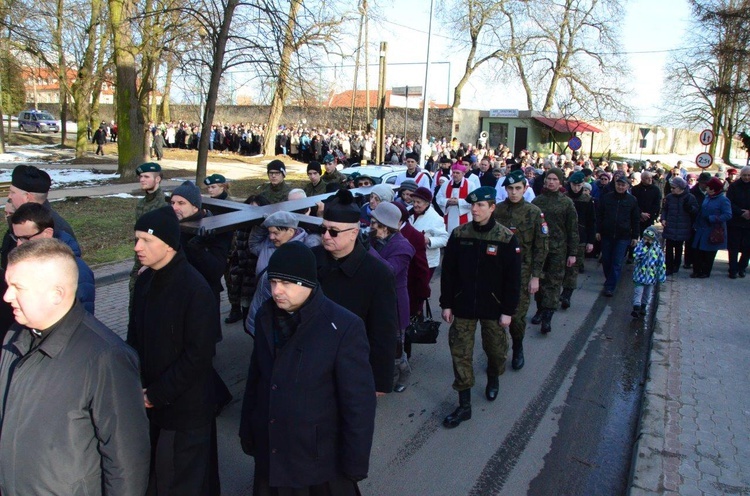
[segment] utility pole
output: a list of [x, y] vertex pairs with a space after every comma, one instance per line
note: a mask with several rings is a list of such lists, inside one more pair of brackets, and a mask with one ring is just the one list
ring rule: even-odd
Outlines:
[[366, 130], [369, 132], [371, 128], [370, 107], [369, 80], [369, 38], [368, 34], [369, 18], [367, 0], [363, 0], [362, 3], [364, 13], [365, 25], [365, 43], [364, 47], [365, 51], [365, 88], [366, 92], [365, 94], [366, 116]]
[[428, 88], [430, 61], [430, 54], [431, 36], [432, 24], [434, 13], [434, 0], [431, 0], [430, 13], [430, 18], [428, 32], [428, 37], [424, 86], [423, 91], [423, 110], [422, 125], [420, 141], [421, 150], [420, 155], [419, 166], [422, 166], [427, 143], [427, 136], [428, 114], [429, 107]]
[[359, 67], [360, 63], [360, 57], [362, 46], [362, 37], [365, 20], [365, 9], [360, 5], [359, 10], [361, 15], [356, 53], [352, 94], [350, 109], [350, 121], [349, 130], [353, 132], [354, 126], [353, 122], [354, 118], [354, 111], [356, 99]]
[[379, 60], [380, 64], [379, 69], [378, 98], [377, 129], [376, 150], [377, 148], [376, 159], [376, 164], [382, 164], [384, 160], [385, 124], [386, 74], [386, 68], [387, 42], [380, 42]]

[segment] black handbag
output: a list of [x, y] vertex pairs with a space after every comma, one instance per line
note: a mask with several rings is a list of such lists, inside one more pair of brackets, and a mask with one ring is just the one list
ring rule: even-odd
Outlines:
[[426, 311], [424, 316], [415, 316], [411, 317], [410, 323], [407, 327], [405, 332], [407, 337], [411, 343], [420, 344], [433, 344], [437, 342], [441, 322], [433, 320], [432, 314], [429, 301], [426, 301]]
[[713, 227], [709, 235], [709, 242], [712, 244], [721, 244], [725, 242], [725, 233], [724, 229], [723, 224], [717, 223]]

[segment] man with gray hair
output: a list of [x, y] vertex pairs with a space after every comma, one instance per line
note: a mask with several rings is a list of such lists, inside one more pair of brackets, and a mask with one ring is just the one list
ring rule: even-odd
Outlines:
[[4, 392], [0, 399], [0, 488], [7, 495], [46, 494], [134, 495], [145, 493], [149, 474], [149, 432], [143, 400], [137, 355], [116, 335], [83, 308], [76, 298], [78, 270], [74, 255], [68, 246], [56, 239], [38, 239], [21, 244], [10, 253], [6, 277], [8, 288], [3, 297], [13, 308], [16, 322], [7, 333], [0, 355], [0, 386]]

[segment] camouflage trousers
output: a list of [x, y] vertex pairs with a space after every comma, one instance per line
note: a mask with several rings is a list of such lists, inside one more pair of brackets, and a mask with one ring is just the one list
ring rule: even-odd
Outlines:
[[510, 336], [514, 342], [519, 342], [523, 340], [525, 335], [525, 331], [527, 323], [526, 318], [530, 302], [530, 294], [528, 289], [530, 278], [530, 274], [522, 270], [520, 297], [516, 313], [512, 317], [511, 323], [509, 327]]
[[[473, 356], [477, 319], [455, 318], [449, 330], [449, 342], [452, 358], [455, 379], [452, 388], [458, 392], [472, 388], [474, 384]], [[487, 375], [494, 378], [505, 372], [505, 363], [508, 350], [508, 339], [506, 333], [497, 320], [480, 319], [482, 346], [488, 358]]]
[[577, 289], [577, 278], [580, 270], [584, 265], [585, 255], [586, 255], [585, 251], [586, 243], [582, 244], [579, 244], [576, 258], [576, 262], [574, 266], [565, 268], [565, 274], [562, 285], [563, 289]]
[[554, 310], [559, 309], [559, 300], [561, 292], [562, 283], [565, 275], [567, 256], [565, 252], [550, 252], [547, 257], [543, 269], [543, 274], [540, 280], [540, 287], [535, 297], [538, 307]]

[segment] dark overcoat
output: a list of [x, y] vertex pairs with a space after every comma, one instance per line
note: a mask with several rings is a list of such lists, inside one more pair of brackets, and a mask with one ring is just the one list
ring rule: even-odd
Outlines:
[[266, 301], [259, 311], [256, 321], [256, 336], [241, 413], [240, 437], [254, 455], [256, 475], [268, 480], [271, 486], [300, 488], [320, 484], [346, 475], [364, 478], [368, 473], [376, 404], [375, 386], [368, 360], [370, 350], [362, 319], [325, 297], [322, 290], [316, 289], [299, 312], [297, 329], [281, 349], [276, 349], [272, 322], [275, 304], [272, 299]]
[[325, 295], [332, 300], [363, 319], [370, 347], [370, 364], [372, 369], [377, 392], [391, 392], [393, 388], [394, 359], [396, 354], [398, 321], [395, 279], [391, 270], [383, 261], [371, 253], [375, 250], [366, 251], [358, 241], [351, 254], [341, 260], [335, 260], [321, 245], [312, 249], [317, 261], [318, 279]]

